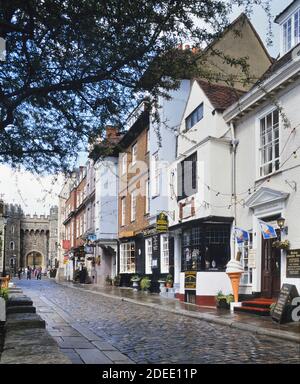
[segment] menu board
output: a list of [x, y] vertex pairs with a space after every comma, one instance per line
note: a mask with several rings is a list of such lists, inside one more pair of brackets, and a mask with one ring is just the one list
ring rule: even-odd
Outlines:
[[186, 271], [185, 274], [185, 289], [196, 289], [196, 282], [197, 272], [195, 271]]
[[288, 305], [294, 297], [298, 297], [298, 294], [297, 289], [295, 285], [287, 284], [283, 284], [275, 307], [272, 313], [272, 319], [280, 323], [284, 322], [285, 318], [285, 311]]
[[293, 250], [288, 250], [287, 254], [286, 265], [286, 277], [289, 278], [300, 278], [300, 249], [297, 249]]

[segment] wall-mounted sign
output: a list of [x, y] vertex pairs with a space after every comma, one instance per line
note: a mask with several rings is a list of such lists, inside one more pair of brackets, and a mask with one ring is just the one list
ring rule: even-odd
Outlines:
[[256, 268], [256, 250], [254, 249], [249, 249], [248, 254], [248, 268]]
[[297, 249], [293, 250], [289, 250], [287, 251], [286, 264], [286, 277], [289, 278], [300, 278], [300, 249]]
[[197, 272], [195, 271], [186, 271], [185, 274], [185, 289], [196, 289], [196, 282]]
[[156, 227], [157, 232], [167, 232], [168, 230], [168, 217], [165, 213], [161, 212], [158, 216], [157, 214]]

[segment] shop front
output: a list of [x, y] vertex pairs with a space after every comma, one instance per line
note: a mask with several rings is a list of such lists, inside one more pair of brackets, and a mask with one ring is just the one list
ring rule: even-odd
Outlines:
[[180, 254], [180, 266], [179, 288], [176, 297], [183, 301], [199, 305], [215, 305], [215, 297], [220, 290], [225, 294], [229, 294], [231, 291], [230, 281], [225, 273], [226, 265], [230, 259], [230, 239], [232, 218], [216, 218], [216, 221], [208, 220], [195, 220], [176, 226], [176, 231], [180, 230], [179, 241], [175, 241], [175, 254]]

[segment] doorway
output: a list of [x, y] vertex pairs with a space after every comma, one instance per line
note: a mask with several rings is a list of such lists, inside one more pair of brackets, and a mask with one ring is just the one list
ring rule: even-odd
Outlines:
[[262, 287], [261, 291], [263, 296], [267, 298], [277, 297], [280, 291], [280, 282], [281, 260], [281, 250], [277, 248], [272, 247], [272, 243], [278, 239], [262, 239]]
[[27, 261], [26, 266], [35, 267], [42, 266], [43, 264], [43, 258], [40, 252], [32, 251], [34, 252], [30, 252], [27, 256]]

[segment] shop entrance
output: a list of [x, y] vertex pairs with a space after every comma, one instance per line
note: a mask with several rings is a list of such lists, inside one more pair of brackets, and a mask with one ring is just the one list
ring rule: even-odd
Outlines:
[[186, 290], [185, 293], [185, 302], [188, 303], [192, 304], [196, 304], [196, 291], [194, 290]]
[[277, 297], [280, 291], [280, 281], [281, 259], [281, 253], [280, 249], [272, 247], [272, 243], [278, 239], [262, 239], [262, 287], [261, 291], [263, 296], [268, 298]]

